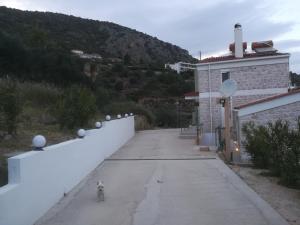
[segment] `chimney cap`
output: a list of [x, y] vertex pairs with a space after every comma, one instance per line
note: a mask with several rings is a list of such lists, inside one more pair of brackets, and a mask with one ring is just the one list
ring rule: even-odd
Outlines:
[[241, 28], [242, 27], [240, 23], [236, 23], [234, 26], [234, 28]]

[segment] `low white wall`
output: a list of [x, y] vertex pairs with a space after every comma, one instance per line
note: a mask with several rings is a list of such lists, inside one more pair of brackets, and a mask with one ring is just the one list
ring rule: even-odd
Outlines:
[[102, 128], [87, 131], [87, 136], [83, 139], [77, 139], [68, 141], [55, 145], [43, 148], [46, 151], [31, 151], [8, 159], [9, 184], [0, 188], [0, 225], [31, 225], [45, 213], [67, 193], [106, 158], [112, 154], [128, 141], [134, 134], [134, 116], [129, 117], [105, 122]]

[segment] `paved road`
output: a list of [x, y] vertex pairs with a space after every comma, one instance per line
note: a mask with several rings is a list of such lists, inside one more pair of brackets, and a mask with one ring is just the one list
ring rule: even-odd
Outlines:
[[[42, 225], [243, 225], [263, 225], [270, 224], [274, 225], [287, 224], [281, 216], [277, 213], [218, 159], [214, 159], [214, 154], [201, 152], [193, 145], [192, 140], [178, 139], [178, 130], [157, 130], [139, 132], [131, 141], [101, 165], [59, 203], [48, 212], [37, 224]], [[105, 202], [96, 202], [96, 182], [99, 179], [103, 180], [105, 187]]]

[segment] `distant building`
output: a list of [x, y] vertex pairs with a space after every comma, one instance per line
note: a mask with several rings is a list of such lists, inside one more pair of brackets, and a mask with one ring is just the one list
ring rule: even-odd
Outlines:
[[78, 55], [82, 55], [84, 52], [80, 50], [71, 50], [71, 53]]
[[75, 54], [77, 56], [85, 61], [83, 71], [86, 76], [90, 78], [93, 82], [95, 81], [100, 69], [99, 70], [100, 66], [99, 63], [102, 59], [102, 58], [99, 54], [95, 53], [91, 54], [84, 53], [83, 51], [79, 50], [71, 50], [71, 53]]
[[84, 51], [78, 50], [71, 50], [71, 54], [72, 53], [76, 55], [81, 58], [86, 59], [94, 59], [98, 60], [103, 58], [98, 54], [96, 53], [89, 54], [87, 53], [82, 52]]

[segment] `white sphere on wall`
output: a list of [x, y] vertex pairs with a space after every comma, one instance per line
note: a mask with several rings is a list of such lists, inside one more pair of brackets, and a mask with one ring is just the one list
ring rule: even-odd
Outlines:
[[46, 144], [46, 138], [42, 135], [37, 135], [33, 138], [32, 143], [32, 144], [36, 150], [42, 150], [42, 149]]
[[117, 116], [118, 120], [119, 119], [122, 117], [119, 113]]
[[110, 115], [106, 115], [105, 119], [108, 121], [111, 120], [111, 116]]
[[100, 128], [102, 127], [102, 123], [98, 121], [95, 123], [95, 127], [99, 129]]
[[133, 113], [130, 113], [130, 116], [133, 116]]
[[86, 133], [84, 129], [79, 129], [77, 132], [78, 137], [80, 138], [84, 138]]
[[128, 114], [126, 112], [125, 117], [128, 117]]

